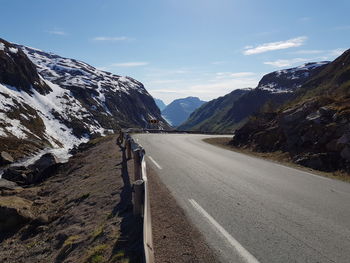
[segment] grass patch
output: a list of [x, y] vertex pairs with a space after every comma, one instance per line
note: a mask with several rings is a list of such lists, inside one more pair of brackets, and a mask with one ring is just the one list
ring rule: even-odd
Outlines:
[[106, 245], [101, 244], [94, 247], [89, 250], [88, 257], [86, 261], [86, 263], [98, 263], [105, 262], [106, 257], [105, 256], [105, 251], [106, 251], [108, 246]]
[[74, 241], [76, 241], [81, 237], [78, 235], [74, 235], [69, 237], [65, 240], [64, 245], [65, 246], [70, 245], [74, 243], [76, 242]]
[[118, 262], [127, 263], [131, 261], [127, 258], [126, 259], [125, 251], [123, 250], [119, 250], [121, 251], [117, 251], [116, 254], [114, 254], [112, 258], [112, 262], [116, 261]]
[[98, 226], [100, 227], [96, 228], [92, 234], [92, 236], [93, 240], [94, 240], [103, 234], [104, 228], [104, 226]]

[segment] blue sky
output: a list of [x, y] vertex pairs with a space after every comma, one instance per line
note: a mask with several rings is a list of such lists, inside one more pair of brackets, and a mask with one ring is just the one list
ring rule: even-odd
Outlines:
[[204, 100], [208, 100], [224, 95], [237, 88], [255, 87], [264, 74], [280, 69], [299, 65], [309, 61], [332, 60], [350, 46], [350, 22], [349, 18], [350, 0], [321, 1], [309, 0], [280, 1], [270, 0], [55, 0], [0, 0], [1, 12], [0, 21], [1, 37], [9, 41], [53, 52], [62, 56], [79, 59], [96, 67], [121, 75], [128, 75], [142, 82], [152, 95], [168, 103], [177, 98], [188, 96], [197, 96]]

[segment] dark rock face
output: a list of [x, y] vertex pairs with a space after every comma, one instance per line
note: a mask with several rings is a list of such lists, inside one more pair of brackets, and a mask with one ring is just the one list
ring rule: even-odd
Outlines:
[[15, 87], [20, 90], [23, 90], [29, 93], [32, 93], [32, 87], [36, 90], [41, 94], [48, 94], [51, 90], [40, 78], [37, 72], [36, 67], [27, 57], [24, 52], [14, 45], [0, 38], [0, 46], [4, 46], [0, 50], [0, 83]]
[[21, 185], [25, 185], [34, 184], [42, 181], [51, 175], [57, 167], [59, 163], [55, 155], [49, 153], [45, 154], [38, 160], [33, 164], [27, 167], [21, 166], [17, 166], [11, 167], [5, 170], [2, 176], [4, 179], [15, 182]]
[[[349, 52], [345, 52], [342, 56], [327, 66], [317, 75], [298, 91], [298, 97], [293, 100], [289, 103], [289, 107], [269, 113], [263, 113], [253, 116], [241, 129], [237, 130], [231, 144], [240, 147], [248, 147], [256, 151], [263, 152], [270, 152], [279, 151], [288, 152], [295, 163], [316, 169], [326, 171], [331, 171], [342, 170], [350, 172], [350, 105], [349, 86], [350, 74], [345, 78], [343, 72], [347, 72], [350, 67], [350, 59]], [[333, 91], [331, 93], [324, 92], [327, 88]], [[314, 86], [314, 83], [322, 83], [321, 86]], [[342, 83], [336, 76], [342, 76]], [[342, 67], [337, 67], [340, 62]], [[332, 83], [337, 82], [337, 87]]]
[[175, 127], [179, 125], [185, 121], [190, 115], [193, 111], [205, 103], [205, 102], [196, 97], [186, 97], [188, 98], [179, 99], [175, 100], [168, 105], [162, 112], [162, 115], [170, 122], [173, 127]]

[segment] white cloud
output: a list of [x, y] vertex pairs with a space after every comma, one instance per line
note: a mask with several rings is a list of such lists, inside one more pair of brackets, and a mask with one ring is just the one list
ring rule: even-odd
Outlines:
[[47, 31], [49, 34], [63, 36], [67, 35], [67, 33], [63, 31], [57, 30], [50, 30], [52, 31]]
[[110, 66], [114, 67], [133, 67], [144, 66], [150, 64], [147, 62], [125, 62], [121, 63], [115, 63]]
[[131, 40], [133, 39], [125, 36], [113, 37], [109, 37], [99, 36], [101, 37], [97, 37], [93, 38], [94, 41], [109, 42], [118, 42]]
[[246, 78], [250, 77], [255, 76], [255, 73], [251, 72], [238, 72], [234, 73], [230, 72], [217, 72], [215, 78], [218, 79], [231, 79], [236, 78], [234, 79], [242, 78]]
[[211, 75], [212, 79], [207, 79], [182, 81], [171, 83], [170, 81], [167, 86], [167, 84], [152, 85], [150, 81], [145, 83], [146, 88], [154, 97], [159, 98], [168, 103], [176, 99], [189, 96], [195, 96], [200, 98], [203, 100], [208, 101], [227, 94], [236, 89], [251, 87], [256, 87], [261, 76], [249, 74], [242, 74], [240, 78], [233, 78], [232, 73], [223, 73], [227, 75], [231, 75], [231, 78], [226, 78], [222, 79], [218, 78], [216, 73]]
[[250, 55], [262, 53], [270, 51], [285, 49], [302, 46], [307, 39], [307, 37], [303, 36], [295, 38], [284, 41], [273, 42], [267, 43], [262, 44], [255, 47], [249, 47], [246, 46], [244, 51], [243, 52], [244, 55]]
[[294, 58], [292, 59], [281, 59], [274, 61], [264, 62], [264, 64], [269, 65], [276, 67], [288, 67], [298, 63], [301, 63], [310, 61], [310, 59], [302, 58]]
[[210, 64], [214, 65], [221, 65], [227, 63], [226, 61], [215, 61]]
[[336, 49], [330, 50], [329, 52], [329, 56], [332, 57], [337, 57], [343, 54], [347, 49], [343, 48], [338, 48]]

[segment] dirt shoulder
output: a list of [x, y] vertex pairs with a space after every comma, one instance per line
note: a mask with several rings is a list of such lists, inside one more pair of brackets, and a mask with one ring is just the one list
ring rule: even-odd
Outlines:
[[203, 237], [187, 217], [183, 209], [178, 204], [165, 185], [161, 181], [156, 172], [148, 164], [147, 169], [147, 173], [149, 182], [153, 237], [156, 262], [169, 262], [173, 263], [178, 262], [218, 262], [212, 250], [207, 245]]
[[23, 226], [15, 232], [7, 233], [0, 233], [0, 262], [18, 263], [25, 262], [72, 262], [76, 263], [85, 262], [140, 262], [142, 250], [142, 232], [139, 221], [132, 216], [131, 189], [127, 171], [132, 172], [131, 164], [123, 169], [122, 154], [119, 147], [115, 144], [115, 135], [95, 140], [83, 151], [76, 154], [68, 163], [61, 165], [51, 177], [41, 184], [17, 190], [4, 192], [0, 198], [22, 198], [27, 200], [35, 220]]
[[328, 172], [324, 172], [305, 167], [296, 164], [292, 162], [290, 157], [288, 153], [278, 152], [264, 153], [256, 152], [246, 148], [238, 148], [230, 144], [229, 143], [231, 138], [220, 137], [218, 138], [209, 138], [203, 139], [204, 142], [223, 148], [229, 150], [249, 155], [255, 157], [267, 160], [281, 164], [304, 171], [313, 173], [314, 174], [339, 180], [343, 181], [350, 182], [350, 175], [346, 173], [340, 172], [333, 172], [335, 173]]

